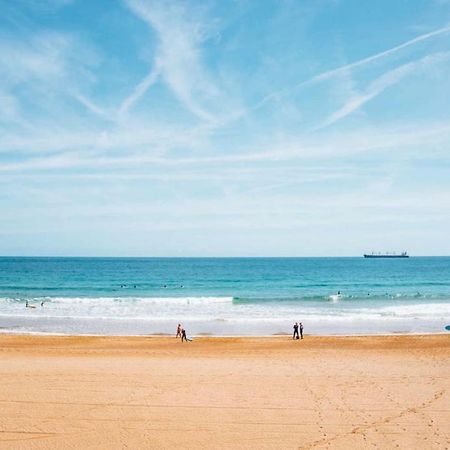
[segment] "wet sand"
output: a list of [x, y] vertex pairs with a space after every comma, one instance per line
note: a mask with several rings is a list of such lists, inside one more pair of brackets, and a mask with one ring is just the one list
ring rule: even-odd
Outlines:
[[173, 337], [73, 337], [0, 335], [0, 449], [131, 449], [180, 447], [184, 448], [271, 449], [361, 449], [450, 449], [450, 335], [363, 337], [307, 337], [302, 341], [294, 341], [285, 336], [266, 338], [197, 338], [191, 343], [182, 344]]

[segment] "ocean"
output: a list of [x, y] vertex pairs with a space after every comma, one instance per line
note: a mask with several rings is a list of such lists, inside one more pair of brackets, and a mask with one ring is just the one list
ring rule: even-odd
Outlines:
[[306, 334], [352, 334], [431, 333], [445, 332], [445, 326], [450, 324], [450, 257], [412, 257], [408, 259], [365, 259], [361, 257], [335, 258], [68, 258], [1, 257], [0, 262], [0, 331], [10, 333], [38, 333], [130, 335], [172, 334], [180, 321], [190, 335], [274, 335], [291, 334], [294, 321], [302, 321]]

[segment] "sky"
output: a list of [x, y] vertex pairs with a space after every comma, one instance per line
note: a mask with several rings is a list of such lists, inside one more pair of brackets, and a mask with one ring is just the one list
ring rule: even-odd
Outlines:
[[191, 1], [129, 0], [0, 0], [0, 255], [169, 256], [347, 256], [372, 251], [407, 251], [412, 255], [450, 255], [450, 0], [217, 0]]

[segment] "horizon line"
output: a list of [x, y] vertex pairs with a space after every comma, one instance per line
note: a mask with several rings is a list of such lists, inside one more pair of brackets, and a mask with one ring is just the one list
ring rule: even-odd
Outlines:
[[[279, 255], [273, 255], [269, 256], [261, 255], [257, 256], [243, 255], [238, 255], [228, 256], [224, 255], [202, 256], [179, 256], [181, 255], [173, 256], [169, 255], [161, 256], [148, 256], [126, 255], [122, 256], [116, 255], [115, 256], [107, 255], [0, 255], [0, 259], [13, 258], [72, 258], [87, 259], [91, 258], [104, 259], [183, 259], [285, 259], [308, 258], [364, 258], [364, 254], [360, 254], [356, 255], [291, 255], [287, 256]], [[410, 255], [409, 253], [409, 258], [426, 257], [450, 257], [450, 255], [442, 255], [422, 254]]]

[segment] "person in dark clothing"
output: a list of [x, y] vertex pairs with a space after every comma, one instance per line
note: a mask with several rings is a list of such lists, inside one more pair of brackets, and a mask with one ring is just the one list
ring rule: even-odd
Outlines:
[[184, 328], [182, 328], [181, 333], [181, 342], [186, 341], [192, 342], [191, 341], [191, 339], [188, 339], [186, 335], [186, 332]]
[[297, 322], [296, 322], [293, 327], [294, 331], [293, 335], [293, 339], [299, 339], [299, 326]]
[[303, 339], [303, 325], [300, 321], [299, 327], [301, 339]]

